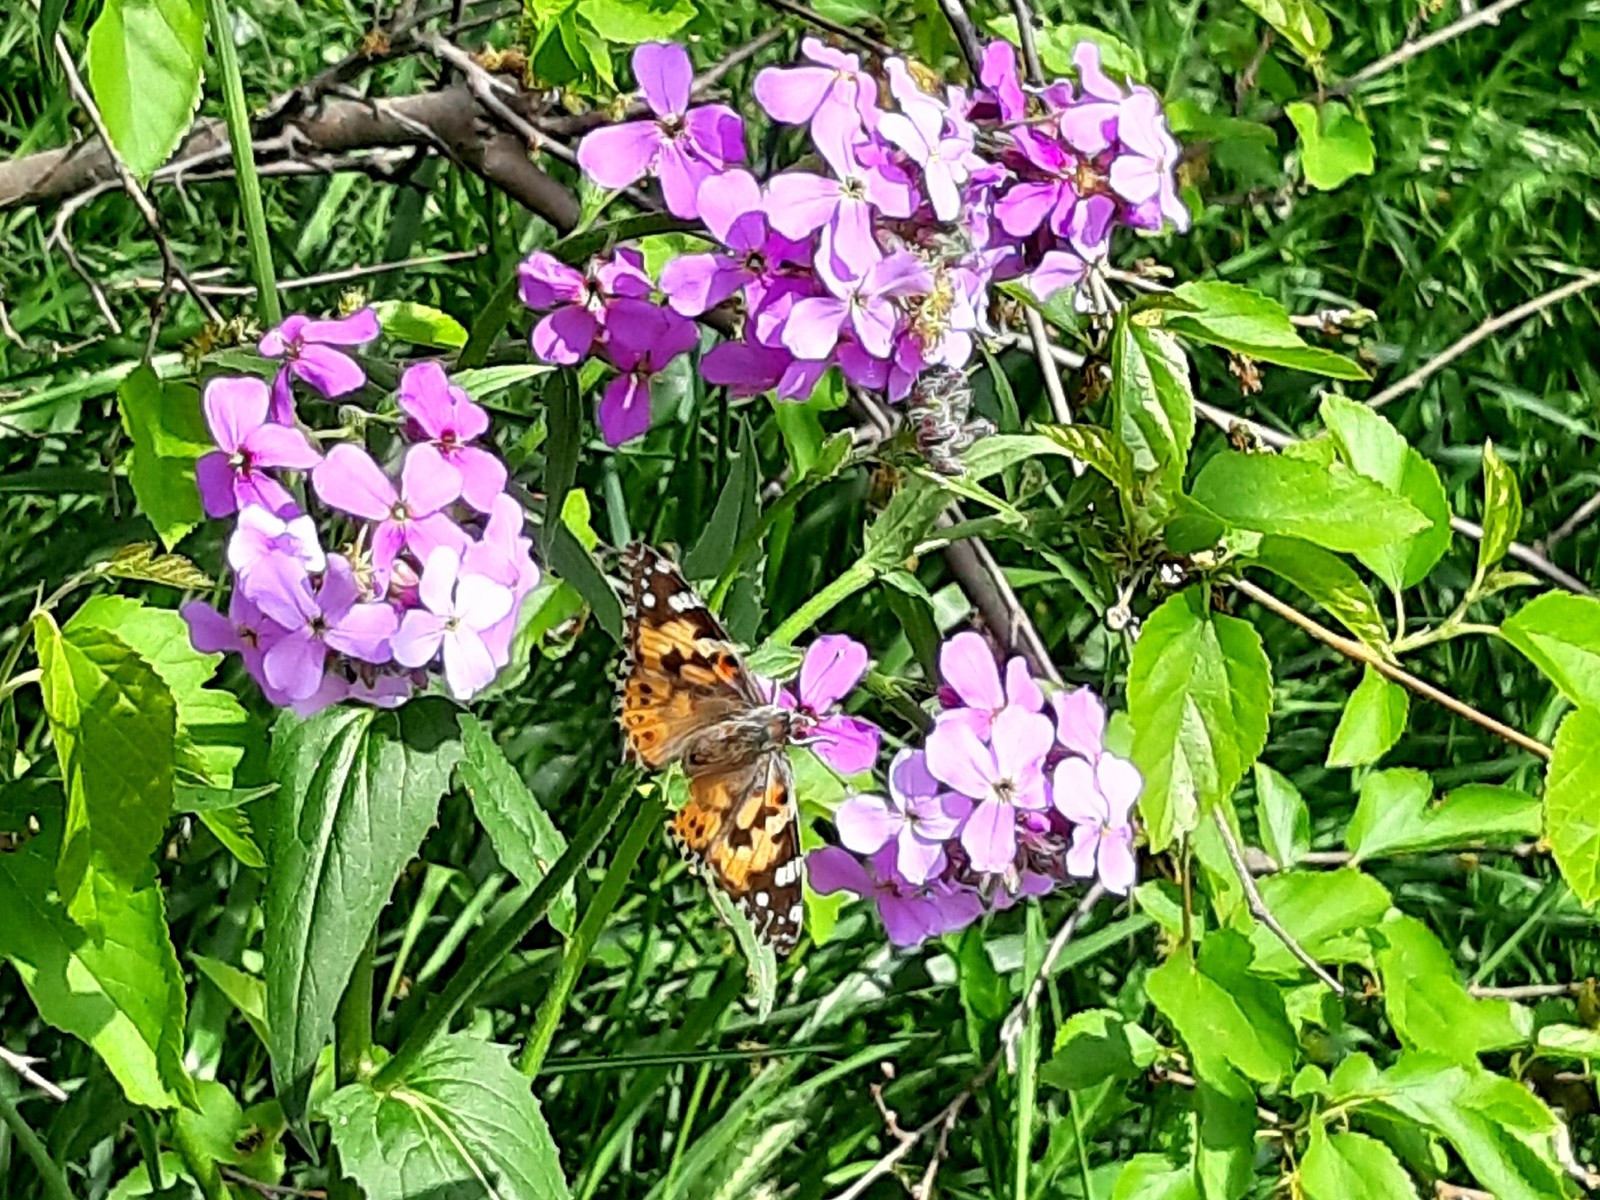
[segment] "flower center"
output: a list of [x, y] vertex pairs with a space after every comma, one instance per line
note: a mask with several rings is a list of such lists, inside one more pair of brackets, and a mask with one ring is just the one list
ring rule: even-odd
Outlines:
[[1067, 177], [1080, 197], [1087, 197], [1105, 192], [1109, 185], [1107, 176], [1091, 160], [1082, 159]]
[[409, 510], [404, 501], [397, 501], [390, 509], [389, 519], [401, 523], [408, 521], [410, 518]]
[[252, 468], [252, 457], [249, 451], [241, 449], [235, 451], [229, 458], [230, 466], [237, 472], [243, 474], [249, 474]]
[[460, 628], [460, 617], [453, 615], [446, 619], [444, 626], [445, 632], [454, 632]]
[[313, 637], [318, 638], [322, 637], [327, 631], [327, 624], [325, 619], [320, 613], [310, 619], [308, 623], [308, 627]]
[[1017, 788], [1014, 780], [1008, 777], [1004, 777], [993, 781], [992, 788], [995, 800], [1001, 804], [1013, 804]]
[[841, 193], [844, 198], [855, 200], [864, 200], [866, 196], [866, 190], [865, 181], [859, 177], [848, 176], [841, 183]]

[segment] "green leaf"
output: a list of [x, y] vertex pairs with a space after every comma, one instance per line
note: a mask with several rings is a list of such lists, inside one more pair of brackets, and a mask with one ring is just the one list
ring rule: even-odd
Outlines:
[[1478, 844], [1503, 845], [1537, 835], [1541, 828], [1541, 807], [1537, 799], [1515, 789], [1486, 785], [1467, 785], [1450, 792], [1438, 806], [1431, 805], [1432, 784], [1426, 773], [1408, 768], [1369, 773], [1362, 781], [1358, 805], [1346, 829], [1345, 842], [1356, 861], [1405, 853], [1460, 848]]
[[216, 583], [184, 556], [176, 554], [157, 554], [155, 543], [144, 542], [129, 544], [119, 547], [105, 565], [105, 573], [108, 577], [155, 583], [181, 590], [210, 591], [216, 587]]
[[449, 704], [425, 700], [388, 713], [360, 707], [334, 707], [306, 721], [281, 713], [272, 740], [270, 770], [281, 786], [271, 803], [264, 946], [273, 1075], [277, 1094], [292, 1120], [304, 1113], [311, 1076], [351, 972], [403, 867], [414, 856], [437, 811], [461, 751]]
[[1412, 503], [1339, 462], [1327, 467], [1282, 455], [1226, 451], [1214, 455], [1201, 469], [1191, 489], [1194, 500], [1237, 528], [1301, 538], [1329, 550], [1358, 554], [1377, 552], [1427, 529], [1429, 521]]
[[1164, 1156], [1155, 1154], [1138, 1154], [1129, 1159], [1119, 1175], [1110, 1200], [1201, 1200], [1192, 1169], [1175, 1167]]
[[263, 980], [224, 962], [201, 954], [192, 954], [190, 958], [197, 970], [219, 990], [256, 1034], [264, 1047], [270, 1046], [266, 1013], [266, 986]]
[[1552, 591], [1534, 599], [1503, 623], [1501, 634], [1537, 666], [1573, 704], [1600, 707], [1600, 599]]
[[1532, 1034], [1531, 1013], [1505, 1000], [1476, 999], [1469, 995], [1446, 948], [1423, 922], [1394, 910], [1374, 931], [1379, 946], [1375, 959], [1383, 990], [1386, 1015], [1404, 1047], [1428, 1052], [1471, 1066], [1479, 1053], [1527, 1044]]
[[1409, 693], [1369, 665], [1364, 668], [1362, 680], [1347, 702], [1332, 738], [1326, 761], [1328, 767], [1349, 767], [1369, 765], [1376, 762], [1393, 747], [1405, 730], [1409, 707]]
[[100, 904], [110, 904], [114, 913], [124, 907], [126, 895], [147, 887], [155, 876], [153, 856], [173, 807], [176, 710], [172, 695], [156, 671], [121, 639], [101, 628], [59, 631], [47, 613], [34, 615], [34, 641], [41, 669], [41, 689], [69, 803], [56, 878], [61, 898], [74, 919], [95, 934], [101, 932]]
[[202, 768], [207, 782], [217, 787], [230, 787], [234, 772], [255, 734], [248, 714], [232, 693], [204, 686], [213, 678], [223, 655], [199, 652], [191, 646], [187, 624], [177, 611], [152, 607], [132, 598], [103, 594], [89, 598], [65, 625], [67, 633], [95, 628], [112, 632], [148, 662], [167, 686], [176, 705], [177, 735], [180, 762], [192, 759]]
[[1309, 1146], [1299, 1169], [1300, 1189], [1306, 1200], [1415, 1200], [1417, 1193], [1415, 1185], [1391, 1150], [1377, 1139], [1355, 1132], [1328, 1134], [1321, 1120], [1312, 1124]]
[[506, 1048], [461, 1033], [438, 1038], [418, 1059], [404, 1080], [382, 1092], [361, 1081], [338, 1091], [323, 1105], [344, 1170], [357, 1181], [368, 1200], [412, 1200], [416, 1197], [497, 1197], [501, 1200], [556, 1200], [569, 1195], [556, 1148], [528, 1080], [509, 1063]]
[[[566, 849], [566, 840], [513, 767], [487, 727], [469, 713], [457, 714], [463, 754], [456, 771], [502, 864], [525, 886], [535, 886]], [[575, 907], [573, 888], [570, 883], [551, 901], [549, 922], [566, 937], [572, 935]]]
[[1600, 1059], [1600, 1030], [1564, 1024], [1542, 1026], [1537, 1032], [1536, 1043], [1541, 1055], [1562, 1058], [1574, 1058], [1589, 1061]]
[[1257, 1117], [1253, 1097], [1241, 1098], [1227, 1096], [1203, 1083], [1195, 1091], [1195, 1130], [1194, 1145], [1195, 1171], [1203, 1200], [1240, 1200], [1249, 1192], [1253, 1177]]
[[1119, 316], [1113, 347], [1111, 398], [1116, 432], [1130, 452], [1136, 472], [1158, 475], [1171, 493], [1180, 490], [1195, 429], [1194, 402], [1187, 356], [1178, 340], [1165, 331], [1136, 324], [1125, 313]]
[[[704, 528], [681, 562], [687, 579], [710, 580], [718, 577], [731, 559], [735, 548], [756, 529], [761, 513], [760, 489], [761, 481], [760, 465], [749, 423], [741, 421], [738, 450], [730, 460], [727, 478]], [[759, 621], [759, 563], [752, 561], [733, 583], [723, 607], [724, 622], [734, 640], [745, 642], [753, 640]]]
[[384, 335], [392, 340], [427, 348], [458, 350], [466, 345], [469, 333], [456, 319], [438, 309], [410, 300], [382, 300], [371, 305], [379, 319]]
[[1285, 110], [1296, 130], [1300, 141], [1300, 160], [1307, 182], [1319, 190], [1330, 191], [1336, 189], [1356, 175], [1372, 175], [1375, 164], [1375, 150], [1370, 127], [1342, 101], [1329, 100], [1319, 109], [1309, 102], [1297, 101], [1288, 104]]
[[551, 543], [561, 523], [553, 518], [556, 514], [565, 514], [565, 506], [575, 482], [582, 441], [583, 419], [575, 372], [557, 370], [547, 381], [543, 390], [549, 439], [546, 446], [544, 519], [541, 526], [541, 548], [545, 557], [549, 559]]
[[1253, 556], [1254, 563], [1286, 580], [1304, 592], [1359, 640], [1375, 649], [1389, 645], [1389, 635], [1387, 626], [1368, 585], [1342, 558], [1304, 539], [1269, 535], [1261, 538]]
[[127, 471], [139, 510], [148, 518], [167, 550], [176, 545], [204, 517], [196, 482], [196, 460], [214, 448], [203, 424], [196, 388], [184, 384], [163, 382], [148, 365], [141, 365], [123, 380], [117, 393], [121, 423], [132, 444]]
[[1480, 538], [1476, 577], [1481, 583], [1504, 557], [1520, 530], [1523, 514], [1519, 483], [1514, 472], [1495, 451], [1492, 442], [1485, 441], [1483, 451], [1484, 507], [1482, 526], [1484, 535]]
[[116, 149], [135, 175], [146, 178], [164, 163], [181, 140], [199, 103], [204, 55], [204, 7], [198, 0], [107, 0], [89, 32], [87, 70], [91, 90]]
[[1057, 1031], [1052, 1058], [1039, 1069], [1039, 1080], [1049, 1086], [1074, 1090], [1085, 1089], [1106, 1080], [1134, 1080], [1150, 1068], [1160, 1053], [1160, 1045], [1141, 1026], [1125, 1019], [1114, 1010], [1097, 1008], [1075, 1012]]
[[[1370, 947], [1362, 931], [1382, 920], [1392, 901], [1387, 890], [1371, 876], [1352, 867], [1331, 871], [1283, 871], [1264, 878], [1258, 884], [1265, 906], [1289, 934], [1312, 956], [1325, 963], [1366, 962], [1370, 957]], [[1307, 970], [1270, 929], [1259, 923], [1252, 926], [1250, 938], [1254, 953], [1252, 972], [1284, 978], [1301, 977]]]
[[1174, 302], [1170, 308], [1158, 310], [1163, 327], [1191, 339], [1237, 352], [1253, 359], [1338, 379], [1361, 381], [1370, 378], [1364, 368], [1338, 353], [1307, 344], [1299, 335], [1282, 305], [1262, 294], [1239, 285], [1214, 281], [1183, 283], [1170, 294]]
[[58, 791], [49, 805], [30, 804], [23, 788], [0, 791], [0, 829], [23, 828], [30, 816], [39, 822], [38, 833], [15, 851], [0, 854], [0, 954], [13, 964], [42, 1020], [85, 1041], [100, 1056], [133, 1105], [168, 1110], [192, 1098], [192, 1084], [183, 1065], [185, 998], [182, 974], [169, 936], [161, 888], [152, 886], [134, 892], [102, 885], [97, 896], [100, 937], [92, 937], [77, 925], [55, 897], [54, 866], [63, 842], [63, 813]]
[[1593, 907], [1600, 898], [1600, 709], [1585, 707], [1567, 715], [1558, 731], [1546, 777], [1545, 800], [1545, 830], [1557, 864], [1573, 891], [1586, 906]]
[[[1073, 51], [1081, 42], [1093, 42], [1101, 52], [1102, 66], [1109, 74], [1142, 82], [1148, 75], [1138, 50], [1119, 38], [1095, 26], [1069, 22], [1052, 24], [1036, 32], [1035, 39], [1042, 66], [1054, 76], [1076, 76], [1077, 69], [1073, 59]], [[1021, 45], [1015, 16], [997, 16], [984, 23], [987, 29], [1016, 45]]]
[[1251, 949], [1243, 936], [1226, 929], [1207, 935], [1201, 944], [1198, 964], [1180, 950], [1147, 977], [1145, 987], [1151, 1001], [1182, 1037], [1189, 1050], [1197, 1077], [1230, 1098], [1253, 1101], [1254, 1091], [1245, 1078], [1263, 1084], [1279, 1083], [1291, 1074], [1295, 1059], [1295, 1036], [1284, 1009], [1283, 997], [1277, 987], [1248, 973]]
[[1244, 0], [1245, 5], [1259, 16], [1277, 32], [1310, 64], [1318, 63], [1331, 42], [1332, 32], [1328, 17], [1316, 0]]
[[1361, 561], [1397, 590], [1421, 582], [1448, 549], [1451, 536], [1449, 507], [1437, 470], [1398, 433], [1388, 421], [1371, 409], [1340, 396], [1324, 396], [1319, 415], [1338, 443], [1342, 457], [1354, 470], [1411, 502], [1431, 524], [1421, 533], [1407, 540], [1357, 555]]
[[1310, 848], [1309, 811], [1300, 792], [1289, 779], [1259, 760], [1253, 766], [1257, 803], [1257, 818], [1264, 847], [1282, 869], [1292, 868]]
[[215, 1172], [218, 1164], [234, 1165], [250, 1176], [277, 1178], [282, 1174], [284, 1156], [281, 1143], [282, 1119], [279, 1113], [270, 1130], [251, 1117], [265, 1117], [261, 1105], [246, 1111], [225, 1085], [214, 1081], [203, 1081], [197, 1085], [198, 1108], [180, 1110], [173, 1118], [175, 1139], [180, 1147], [187, 1146], [190, 1165]]
[[1258, 633], [1247, 621], [1209, 612], [1201, 589], [1192, 588], [1170, 598], [1148, 618], [1134, 650], [1129, 679], [1129, 711], [1133, 719], [1132, 759], [1144, 775], [1145, 787], [1139, 805], [1152, 850], [1164, 849], [1178, 834], [1194, 828], [1201, 815], [1230, 794], [1265, 744], [1271, 704], [1271, 673]]
[[628, 45], [670, 39], [694, 18], [697, 9], [687, 0], [578, 0], [577, 11], [607, 41]]
[[[1545, 1104], [1514, 1080], [1430, 1054], [1409, 1051], [1381, 1075], [1371, 1071], [1370, 1059], [1355, 1081], [1385, 1108], [1446, 1138], [1482, 1188], [1491, 1191], [1497, 1200], [1543, 1200], [1568, 1195], [1564, 1172], [1553, 1151], [1563, 1131]], [[1335, 1072], [1334, 1083], [1339, 1083], [1341, 1072]], [[1345, 1061], [1358, 1062], [1363, 1055]]]
[[[1126, 445], [1113, 438], [1108, 430], [1089, 425], [1045, 425], [1038, 427], [1038, 435], [1054, 444], [1053, 453], [1062, 453], [1078, 459], [1099, 473], [1123, 494], [1131, 493], [1135, 485], [1133, 460]], [[969, 463], [978, 459], [980, 448], [997, 438], [988, 438], [980, 441], [966, 456]]]

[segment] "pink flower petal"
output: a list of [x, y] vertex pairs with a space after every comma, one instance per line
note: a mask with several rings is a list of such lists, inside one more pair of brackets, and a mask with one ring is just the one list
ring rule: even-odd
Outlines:
[[874, 892], [874, 884], [862, 862], [841, 847], [825, 846], [813, 851], [807, 856], [806, 865], [810, 887], [820, 895], [827, 895], [842, 891], [849, 891], [861, 896]]
[[800, 669], [798, 690], [801, 702], [816, 713], [822, 713], [844, 698], [857, 684], [865, 673], [868, 665], [868, 654], [865, 646], [846, 635], [830, 634], [819, 637], [808, 647]]
[[1016, 852], [1016, 824], [1015, 811], [1012, 806], [991, 801], [984, 801], [975, 808], [961, 834], [960, 842], [967, 851], [971, 868], [983, 873], [1002, 872], [1012, 865]]
[[1132, 831], [1105, 831], [1100, 837], [1098, 851], [1098, 867], [1101, 881], [1109, 892], [1118, 895], [1126, 895], [1137, 881], [1137, 865], [1132, 846]]
[[644, 43], [635, 48], [632, 58], [633, 71], [648, 104], [659, 115], [682, 115], [687, 108], [693, 80], [693, 68], [684, 46], [674, 43]]
[[988, 746], [979, 740], [968, 725], [957, 722], [939, 723], [926, 740], [927, 765], [932, 774], [946, 784], [979, 801], [990, 795], [990, 783], [996, 776], [995, 756]]
[[812, 732], [817, 741], [811, 748], [831, 769], [843, 775], [854, 775], [869, 769], [876, 762], [881, 736], [879, 728], [868, 721], [848, 715], [835, 715], [819, 723]]
[[248, 434], [266, 421], [270, 402], [268, 385], [262, 380], [251, 377], [220, 377], [209, 382], [204, 390], [202, 404], [208, 426], [218, 447], [230, 454], [239, 448]]
[[1000, 677], [993, 652], [985, 639], [977, 632], [965, 631], [946, 641], [940, 655], [940, 673], [942, 678], [968, 706], [994, 711], [1004, 708], [1006, 698], [1002, 690]]
[[312, 471], [311, 480], [314, 489], [323, 502], [341, 511], [372, 520], [382, 520], [388, 517], [399, 498], [392, 483], [366, 451], [352, 443], [342, 443], [335, 446]]
[[697, 107], [686, 113], [684, 123], [689, 139], [702, 155], [720, 166], [744, 161], [746, 156], [743, 119], [733, 109], [723, 105], [710, 104]]
[[289, 362], [289, 367], [295, 376], [303, 380], [325, 398], [331, 399], [348, 394], [360, 388], [366, 381], [365, 372], [357, 362], [345, 353], [327, 346], [308, 344]]
[[599, 332], [599, 325], [594, 315], [588, 310], [567, 304], [552, 311], [536, 325], [531, 338], [532, 349], [542, 361], [559, 365], [575, 365], [588, 355]]
[[321, 456], [299, 429], [265, 422], [245, 435], [241, 448], [249, 452], [256, 467], [272, 467], [299, 470], [311, 469], [321, 461]]
[[659, 126], [654, 121], [642, 120], [598, 128], [587, 134], [579, 145], [577, 155], [579, 166], [590, 179], [603, 188], [619, 189], [637, 182], [651, 169], [665, 140]]
[[400, 495], [411, 517], [417, 519], [431, 515], [457, 499], [461, 495], [462, 481], [460, 471], [446, 459], [437, 446], [430, 443], [419, 443], [410, 447], [403, 462]]
[[503, 495], [508, 476], [507, 467], [496, 455], [478, 447], [466, 446], [458, 449], [453, 457], [462, 479], [462, 498], [477, 511], [487, 513], [491, 511], [498, 497]]
[[888, 806], [882, 797], [871, 795], [857, 795], [846, 799], [835, 812], [834, 819], [841, 843], [847, 848], [859, 854], [872, 855], [897, 836], [904, 823], [903, 815]]
[[1092, 825], [1080, 825], [1073, 832], [1071, 846], [1066, 857], [1066, 866], [1069, 873], [1076, 878], [1090, 878], [1096, 874], [1096, 860], [1100, 845], [1099, 827]]
[[446, 618], [422, 609], [413, 609], [406, 613], [391, 641], [391, 648], [395, 661], [408, 668], [419, 668], [431, 662], [439, 652], [444, 634]]
[[603, 437], [607, 444], [614, 447], [641, 436], [649, 430], [651, 422], [651, 396], [647, 383], [632, 374], [622, 374], [608, 384], [598, 405], [597, 418]]
[[1095, 765], [1095, 778], [1098, 789], [1105, 801], [1109, 825], [1116, 827], [1125, 826], [1142, 789], [1142, 778], [1137, 768], [1130, 762], [1114, 754], [1104, 753]]
[[455, 408], [448, 379], [441, 364], [433, 361], [425, 361], [407, 368], [400, 380], [398, 391], [399, 405], [430, 438], [436, 438], [452, 426]]
[[423, 570], [418, 587], [418, 597], [427, 609], [442, 617], [453, 616], [455, 611], [454, 599], [457, 580], [462, 556], [444, 545], [432, 549], [425, 557]]
[[1052, 791], [1053, 802], [1057, 811], [1076, 825], [1098, 827], [1105, 822], [1108, 816], [1104, 800], [1098, 789], [1093, 768], [1085, 759], [1069, 758], [1058, 764], [1055, 770]]

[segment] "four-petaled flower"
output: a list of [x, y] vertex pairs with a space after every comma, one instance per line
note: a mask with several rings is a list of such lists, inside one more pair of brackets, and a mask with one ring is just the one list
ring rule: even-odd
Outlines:
[[328, 400], [353, 392], [365, 384], [366, 374], [358, 362], [337, 347], [362, 345], [375, 339], [382, 330], [375, 310], [363, 308], [345, 317], [331, 320], [317, 320], [295, 313], [261, 337], [258, 348], [262, 357], [286, 360], [273, 380], [271, 419], [281, 424], [293, 424], [294, 417], [292, 378], [299, 378]]
[[364, 601], [353, 570], [346, 558], [336, 555], [328, 557], [326, 569], [316, 586], [306, 574], [296, 578], [277, 573], [258, 573], [248, 595], [265, 615], [283, 631], [263, 653], [263, 675], [268, 684], [294, 701], [311, 697], [323, 682], [326, 657], [331, 650], [365, 662], [380, 663], [390, 658], [390, 639], [399, 623], [394, 609], [385, 603]]
[[1054, 738], [1050, 722], [1040, 714], [1018, 707], [1007, 707], [994, 717], [989, 741], [980, 740], [968, 724], [950, 721], [935, 728], [926, 741], [927, 765], [933, 776], [977, 803], [962, 829], [961, 842], [975, 871], [1002, 872], [1012, 864], [1017, 851], [1017, 810], [1043, 810], [1048, 804], [1043, 764]]
[[848, 798], [834, 814], [842, 845], [858, 854], [871, 855], [893, 842], [895, 848], [894, 865], [899, 874], [911, 884], [922, 884], [942, 870], [947, 860], [943, 844], [956, 836], [973, 808], [970, 798], [944, 790], [926, 766], [925, 752], [905, 749], [897, 753], [889, 771], [889, 796], [861, 795]]
[[1097, 875], [1108, 891], [1125, 896], [1138, 878], [1133, 849], [1134, 833], [1129, 816], [1142, 788], [1142, 780], [1134, 765], [1110, 753], [1102, 753], [1094, 763], [1082, 758], [1067, 758], [1057, 766], [1053, 783], [1053, 799], [1056, 809], [1074, 825], [1072, 844], [1065, 863], [1070, 873], [1083, 879]]
[[688, 108], [694, 73], [686, 50], [678, 44], [648, 43], [637, 47], [632, 58], [634, 73], [653, 118], [603, 127], [586, 135], [577, 152], [578, 164], [600, 186], [613, 189], [629, 186], [653, 171], [659, 176], [668, 209], [679, 218], [692, 219], [698, 215], [696, 201], [700, 185], [708, 178], [745, 159], [742, 119], [732, 109], [719, 104]]
[[292, 497], [277, 480], [265, 473], [266, 468], [307, 469], [316, 466], [321, 457], [300, 430], [268, 421], [269, 393], [267, 385], [257, 378], [217, 378], [207, 384], [202, 401], [206, 421], [218, 450], [202, 456], [196, 464], [197, 483], [206, 514], [215, 517], [226, 516], [245, 506], [257, 505], [275, 513], [292, 504]]
[[940, 673], [947, 693], [942, 695], [947, 707], [938, 717], [940, 724], [965, 723], [980, 741], [989, 738], [993, 719], [1007, 706], [1038, 713], [1044, 706], [1043, 694], [1023, 658], [1016, 656], [1007, 661], [1004, 686], [993, 653], [982, 636], [973, 631], [964, 631], [949, 639], [940, 651]]
[[435, 546], [452, 546], [459, 553], [468, 542], [463, 531], [441, 510], [461, 494], [461, 476], [434, 447], [425, 443], [412, 446], [405, 456], [399, 490], [365, 450], [349, 442], [334, 447], [312, 472], [312, 484], [318, 496], [332, 507], [377, 523], [373, 531], [371, 548], [373, 568], [386, 582], [390, 566], [402, 549], [408, 549], [423, 561]]
[[858, 685], [868, 666], [868, 655], [864, 645], [845, 635], [825, 635], [816, 639], [807, 649], [799, 674], [795, 693], [783, 688], [779, 693], [779, 704], [796, 709], [805, 720], [806, 740], [820, 759], [839, 774], [852, 775], [869, 769], [876, 760], [881, 731], [870, 722], [831, 710]]
[[488, 514], [496, 498], [503, 493], [508, 474], [504, 463], [489, 450], [469, 444], [488, 430], [488, 414], [459, 387], [451, 384], [441, 366], [431, 361], [410, 366], [399, 381], [399, 406], [413, 419], [427, 441], [460, 478], [460, 496], [475, 509]]
[[418, 589], [423, 607], [407, 611], [393, 640], [394, 659], [406, 667], [422, 667], [442, 653], [446, 681], [453, 696], [465, 700], [492, 681], [499, 665], [483, 636], [510, 613], [513, 602], [512, 590], [483, 575], [461, 573], [462, 559], [460, 552], [447, 546], [438, 546], [428, 554]]

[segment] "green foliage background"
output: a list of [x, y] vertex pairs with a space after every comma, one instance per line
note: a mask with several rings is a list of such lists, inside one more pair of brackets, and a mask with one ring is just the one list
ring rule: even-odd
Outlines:
[[[235, 665], [189, 653], [175, 606], [206, 583], [127, 547], [160, 539], [209, 573], [221, 570], [221, 529], [203, 523], [186, 476], [199, 445], [194, 380], [251, 363], [189, 300], [155, 291], [163, 261], [138, 210], [114, 185], [67, 202], [17, 203], [28, 157], [86, 136], [85, 119], [40, 31], [59, 29], [132, 167], [148, 176], [190, 122], [265, 104], [361, 46], [373, 17], [364, 7], [245, 0], [46, 0], [0, 17], [0, 825], [0, 1040], [70, 1094], [61, 1101], [0, 1065], [0, 1197], [269, 1194], [669, 1197], [835, 1197], [900, 1146], [897, 1129], [926, 1131], [868, 1196], [899, 1196], [926, 1177], [941, 1196], [1145, 1199], [1577, 1196], [1600, 1149], [1591, 1063], [1600, 1052], [1593, 903], [1600, 895], [1600, 601], [1600, 519], [1565, 525], [1600, 488], [1595, 292], [1583, 291], [1497, 329], [1373, 414], [1361, 401], [1433, 362], [1482, 323], [1596, 270], [1600, 4], [1534, 0], [1363, 79], [1361, 71], [1461, 12], [1416, 0], [1148, 0], [1039, 6], [1047, 66], [1090, 30], [1167, 98], [1198, 207], [1194, 233], [1124, 246], [1121, 266], [1154, 257], [1188, 299], [1123, 325], [1106, 345], [1060, 312], [1059, 338], [1097, 361], [1066, 379], [1080, 417], [1108, 434], [1067, 444], [1123, 485], [1071, 474], [1056, 442], [995, 442], [978, 477], [1003, 506], [981, 526], [1059, 667], [1130, 713], [1121, 736], [1146, 774], [1147, 883], [1131, 903], [1098, 905], [1054, 964], [1014, 1056], [996, 1060], [1004, 1028], [1074, 899], [1017, 909], [915, 955], [891, 954], [864, 906], [812, 907], [812, 945], [769, 982], [765, 1012], [731, 933], [659, 835], [663, 798], [617, 771], [610, 682], [617, 616], [591, 551], [639, 536], [697, 547], [734, 631], [775, 663], [817, 623], [861, 637], [879, 661], [868, 710], [901, 737], [927, 687], [927, 633], [971, 618], [935, 544], [902, 571], [944, 500], [904, 488], [886, 512], [886, 477], [826, 438], [854, 421], [835, 393], [800, 408], [729, 404], [683, 372], [672, 413], [647, 440], [610, 455], [580, 427], [595, 380], [527, 372], [526, 314], [492, 307], [523, 255], [558, 239], [551, 225], [443, 157], [406, 151], [373, 168], [262, 180], [264, 229], [232, 177], [152, 185], [163, 229], [225, 316], [271, 320], [246, 292], [268, 258], [283, 281], [359, 264], [415, 262], [362, 280], [399, 352], [465, 351], [517, 480], [565, 499], [538, 544], [567, 589], [552, 596], [527, 673], [464, 716], [437, 702], [278, 724]], [[791, 11], [686, 0], [466, 5], [463, 44], [526, 48], [533, 74], [575, 108], [610, 104], [633, 42], [675, 36], [706, 66], [768, 28], [781, 36], [726, 82], [741, 97], [756, 65], [791, 57], [803, 29]], [[936, 3], [829, 0], [816, 9], [959, 77], [961, 60]], [[1051, 421], [1033, 356], [1011, 346], [976, 374], [977, 404], [1011, 436]], [[1213, 815], [1282, 870], [1261, 877], [1261, 902], [1348, 990], [1335, 998], [1252, 913]], [[1555, 752], [1553, 764], [1385, 678], [1392, 661]], [[445, 73], [430, 54], [402, 53], [348, 79], [372, 96], [425, 92]], [[1296, 346], [1264, 337], [1273, 305], [1219, 284], [1246, 288], [1295, 315], [1366, 309]], [[1354, 641], [1356, 662], [1230, 585], [1237, 573]], [[1495, 574], [1513, 537], [1539, 550], [1570, 582]], [[782, 505], [745, 565], [730, 550], [780, 477]], [[1201, 411], [1151, 364], [1181, 342]], [[289, 309], [333, 311], [338, 284], [285, 290]], [[801, 777], [807, 806], [825, 813], [843, 786], [821, 773]], [[1182, 591], [1162, 572], [1158, 531], [1190, 572]], [[1230, 413], [1259, 423], [1248, 453], [1230, 446]], [[1243, 390], [1229, 346], [1256, 360], [1260, 391]], [[1255, 453], [1274, 433], [1313, 441], [1285, 455]], [[627, 216], [581, 195], [599, 230]], [[1484, 536], [1446, 535], [1446, 513], [1484, 526]]]

